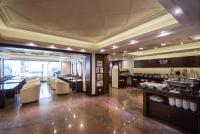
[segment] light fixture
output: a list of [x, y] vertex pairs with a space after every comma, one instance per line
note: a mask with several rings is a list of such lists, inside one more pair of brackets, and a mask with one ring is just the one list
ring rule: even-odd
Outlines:
[[176, 15], [180, 15], [184, 13], [183, 12], [181, 8], [180, 7], [176, 7], [174, 10], [174, 14]]
[[104, 52], [105, 50], [104, 49], [100, 49], [100, 52]]
[[127, 51], [124, 51], [124, 53], [127, 53]]
[[53, 45], [50, 45], [49, 48], [53, 49], [57, 48]]
[[37, 46], [37, 45], [31, 42], [26, 44], [28, 46]]
[[143, 50], [142, 46], [140, 49], [139, 47], [139, 50]]
[[64, 50], [72, 51], [73, 49], [69, 47]]
[[163, 31], [161, 31], [157, 36], [157, 37], [161, 37], [166, 36], [171, 34], [171, 32]]
[[117, 49], [119, 47], [115, 45], [111, 47], [113, 48], [111, 49]]
[[132, 45], [138, 43], [138, 41], [136, 40], [130, 40], [128, 45]]
[[185, 43], [182, 42], [179, 44], [183, 45]]
[[196, 35], [189, 37], [194, 40], [199, 40], [200, 38], [200, 34]]
[[84, 52], [85, 52], [85, 49], [82, 49], [79, 51]]
[[164, 43], [162, 43], [161, 46], [166, 46], [166, 44]]
[[116, 53], [113, 53], [113, 55], [116, 55]]

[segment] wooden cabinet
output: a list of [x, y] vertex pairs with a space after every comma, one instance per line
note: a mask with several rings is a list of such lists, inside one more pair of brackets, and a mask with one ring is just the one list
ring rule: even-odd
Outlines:
[[[144, 100], [144, 109], [143, 107], [144, 116], [149, 117], [156, 120], [167, 124], [186, 133], [192, 133], [199, 134], [200, 132], [200, 110], [199, 108], [200, 98], [197, 97], [197, 98], [190, 96], [182, 96], [169, 93], [161, 92], [163, 91], [158, 91], [154, 92], [153, 90], [144, 90], [143, 93], [144, 97], [143, 102]], [[169, 106], [167, 100], [161, 103], [154, 101], [150, 100], [148, 97], [152, 95], [159, 95], [159, 96], [164, 98], [164, 100], [165, 100], [169, 97], [173, 97], [177, 98], [184, 99], [197, 103], [198, 107], [197, 112], [193, 112], [189, 110], [185, 110], [182, 108], [178, 108], [174, 106]]]

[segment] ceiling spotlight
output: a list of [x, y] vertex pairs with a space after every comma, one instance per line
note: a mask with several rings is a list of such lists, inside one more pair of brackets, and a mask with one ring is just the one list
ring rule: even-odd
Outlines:
[[55, 49], [56, 47], [54, 45], [50, 45], [49, 48]]
[[200, 34], [196, 35], [189, 37], [194, 40], [199, 40], [200, 38]]
[[117, 49], [118, 47], [119, 46], [114, 46], [116, 45], [112, 46], [112, 49]]
[[176, 7], [174, 10], [174, 14], [178, 15], [183, 14], [183, 12], [181, 8], [180, 7]]
[[166, 44], [164, 43], [162, 43], [161, 46], [166, 46]]
[[104, 49], [100, 49], [100, 52], [104, 52], [105, 50]]
[[113, 53], [113, 55], [116, 55], [116, 53]]
[[69, 47], [64, 50], [72, 51], [73, 49]]
[[25, 45], [32, 46], [37, 46], [37, 45], [31, 42], [29, 43], [28, 43]]
[[132, 45], [138, 43], [138, 41], [134, 40], [130, 40], [128, 45]]
[[79, 51], [84, 52], [85, 52], [85, 49], [82, 49]]
[[182, 42], [179, 44], [183, 45], [185, 43]]
[[142, 46], [140, 49], [139, 47], [139, 50], [143, 50]]
[[161, 37], [166, 36], [171, 34], [171, 32], [161, 31], [159, 35], [156, 37]]
[[124, 53], [127, 53], [127, 51], [124, 51]]

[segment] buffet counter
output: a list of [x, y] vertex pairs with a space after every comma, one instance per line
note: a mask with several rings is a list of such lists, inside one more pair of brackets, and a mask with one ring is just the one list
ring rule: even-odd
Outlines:
[[199, 134], [200, 132], [200, 95], [198, 91], [192, 93], [188, 93], [172, 92], [166, 88], [160, 90], [153, 88], [155, 89], [150, 89], [144, 88], [143, 93], [143, 112], [144, 116], [148, 117], [167, 124], [186, 133], [194, 133]]

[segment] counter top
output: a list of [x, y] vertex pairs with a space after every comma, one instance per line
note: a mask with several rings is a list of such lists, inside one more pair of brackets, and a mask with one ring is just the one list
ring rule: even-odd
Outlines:
[[194, 102], [199, 101], [200, 101], [200, 94], [198, 92], [194, 93], [182, 93], [184, 92], [176, 93], [169, 92], [171, 91], [168, 89], [159, 90], [157, 89], [145, 89], [147, 88], [143, 89], [145, 92], [149, 92], [149, 93], [161, 95], [165, 96], [178, 98], [183, 99], [189, 100]]

